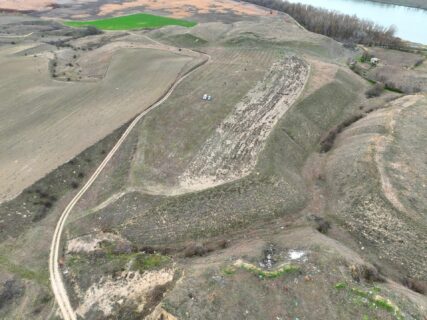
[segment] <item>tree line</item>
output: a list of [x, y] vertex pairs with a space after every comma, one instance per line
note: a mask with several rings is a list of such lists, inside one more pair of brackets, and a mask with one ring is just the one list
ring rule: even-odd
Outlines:
[[382, 46], [396, 48], [402, 47], [403, 43], [401, 39], [395, 36], [395, 26], [385, 27], [381, 26], [371, 21], [361, 19], [354, 15], [349, 15], [316, 7], [309, 5], [278, 0], [242, 0], [244, 1], [288, 14], [309, 31], [325, 35], [341, 42], [346, 43], [357, 43], [369, 46]]

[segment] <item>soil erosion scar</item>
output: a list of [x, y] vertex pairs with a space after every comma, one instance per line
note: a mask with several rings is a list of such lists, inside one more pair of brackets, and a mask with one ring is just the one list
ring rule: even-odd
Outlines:
[[182, 190], [199, 190], [211, 187], [243, 177], [249, 174], [255, 167], [258, 155], [265, 145], [266, 140], [276, 123], [296, 100], [302, 91], [309, 75], [309, 65], [304, 61], [294, 56], [290, 56], [280, 60], [273, 65], [266, 75], [243, 99], [217, 128], [213, 134], [203, 146], [180, 178]]

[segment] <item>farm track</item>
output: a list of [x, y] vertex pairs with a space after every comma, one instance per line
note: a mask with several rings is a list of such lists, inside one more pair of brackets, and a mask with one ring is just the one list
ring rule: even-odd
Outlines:
[[62, 277], [59, 265], [59, 255], [61, 242], [61, 238], [65, 223], [70, 213], [76, 204], [85, 193], [91, 186], [105, 167], [113, 157], [138, 122], [148, 113], [166, 101], [178, 85], [190, 75], [211, 60], [210, 56], [205, 53], [206, 59], [191, 69], [174, 83], [162, 98], [141, 113], [134, 119], [108, 154], [89, 179], [85, 184], [69, 203], [61, 214], [55, 229], [51, 245], [49, 260], [49, 270], [51, 286], [57, 303], [58, 303], [62, 316], [64, 320], [76, 320], [77, 318], [74, 310], [71, 305]]
[[32, 35], [35, 32], [31, 32], [25, 35], [0, 35], [1, 38], [25, 38]]

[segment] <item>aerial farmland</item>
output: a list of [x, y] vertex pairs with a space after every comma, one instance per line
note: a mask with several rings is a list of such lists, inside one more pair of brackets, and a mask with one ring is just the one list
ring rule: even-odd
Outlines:
[[427, 87], [426, 46], [407, 43], [376, 27], [365, 29], [366, 21], [351, 20], [360, 30], [375, 30], [367, 45], [365, 38], [350, 41], [340, 35], [314, 32], [299, 15], [300, 6], [271, 1], [234, 1], [176, 0], [98, 1], [69, 0], [63, 1], [0, 1], [0, 319], [65, 319], [142, 319], [424, 319], [427, 315], [426, 230], [427, 169], [425, 160]]

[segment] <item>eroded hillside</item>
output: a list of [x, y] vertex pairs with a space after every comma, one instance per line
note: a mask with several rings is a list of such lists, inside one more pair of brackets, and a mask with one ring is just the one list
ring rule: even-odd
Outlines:
[[[208, 21], [189, 29], [171, 26], [155, 30], [67, 36], [68, 30], [52, 22], [56, 44], [45, 44], [40, 35], [46, 31], [46, 23], [31, 17], [29, 24], [42, 29], [12, 45], [7, 39], [0, 48], [0, 64], [12, 74], [2, 92], [9, 102], [4, 109], [17, 124], [25, 118], [31, 125], [19, 133], [29, 146], [39, 139], [33, 118], [52, 111], [51, 122], [58, 105], [64, 106], [61, 121], [45, 128], [50, 138], [41, 141], [48, 146], [60, 138], [63, 149], [75, 154], [92, 145], [66, 164], [66, 158], [56, 159], [58, 167], [12, 200], [0, 204], [0, 314], [1, 318], [61, 319], [58, 307], [51, 290], [47, 265], [53, 232], [64, 209], [96, 172], [97, 177], [76, 204], [64, 224], [57, 262], [72, 309], [78, 319], [424, 319], [427, 315], [425, 258], [427, 254], [426, 223], [426, 138], [427, 99], [422, 87], [417, 95], [382, 89], [374, 98], [367, 94], [373, 85], [351, 69], [347, 62], [359, 59], [366, 48], [350, 49], [331, 39], [305, 31], [288, 16], [251, 6], [227, 15], [224, 8], [240, 6], [237, 2], [222, 1], [216, 13], [197, 11]], [[407, 53], [371, 48], [378, 55], [382, 54], [382, 64], [362, 75], [370, 78], [384, 71], [401, 70], [408, 64], [408, 75], [421, 83], [425, 76], [421, 53]], [[171, 87], [166, 99], [138, 121], [110, 160], [108, 155], [127, 128], [127, 123], [97, 143], [92, 143], [148, 107]], [[11, 111], [24, 104], [36, 96], [37, 107], [23, 117]], [[85, 112], [64, 130], [69, 140], [49, 131], [80, 113]], [[71, 16], [82, 8], [71, 6], [47, 12]], [[137, 1], [102, 8], [131, 10], [142, 3]], [[8, 143], [19, 136], [11, 134], [11, 119], [2, 139]], [[16, 101], [8, 93], [14, 83], [23, 92]], [[8, 31], [23, 18], [8, 18]], [[109, 160], [99, 173], [96, 169], [105, 157]], [[33, 151], [50, 157], [43, 148]], [[90, 7], [99, 14], [99, 3]], [[17, 157], [12, 148], [6, 157]], [[8, 159], [8, 166], [21, 165]], [[190, 71], [176, 86], [172, 84]], [[153, 8], [165, 3], [150, 3]], [[24, 135], [34, 136], [30, 142]]]

